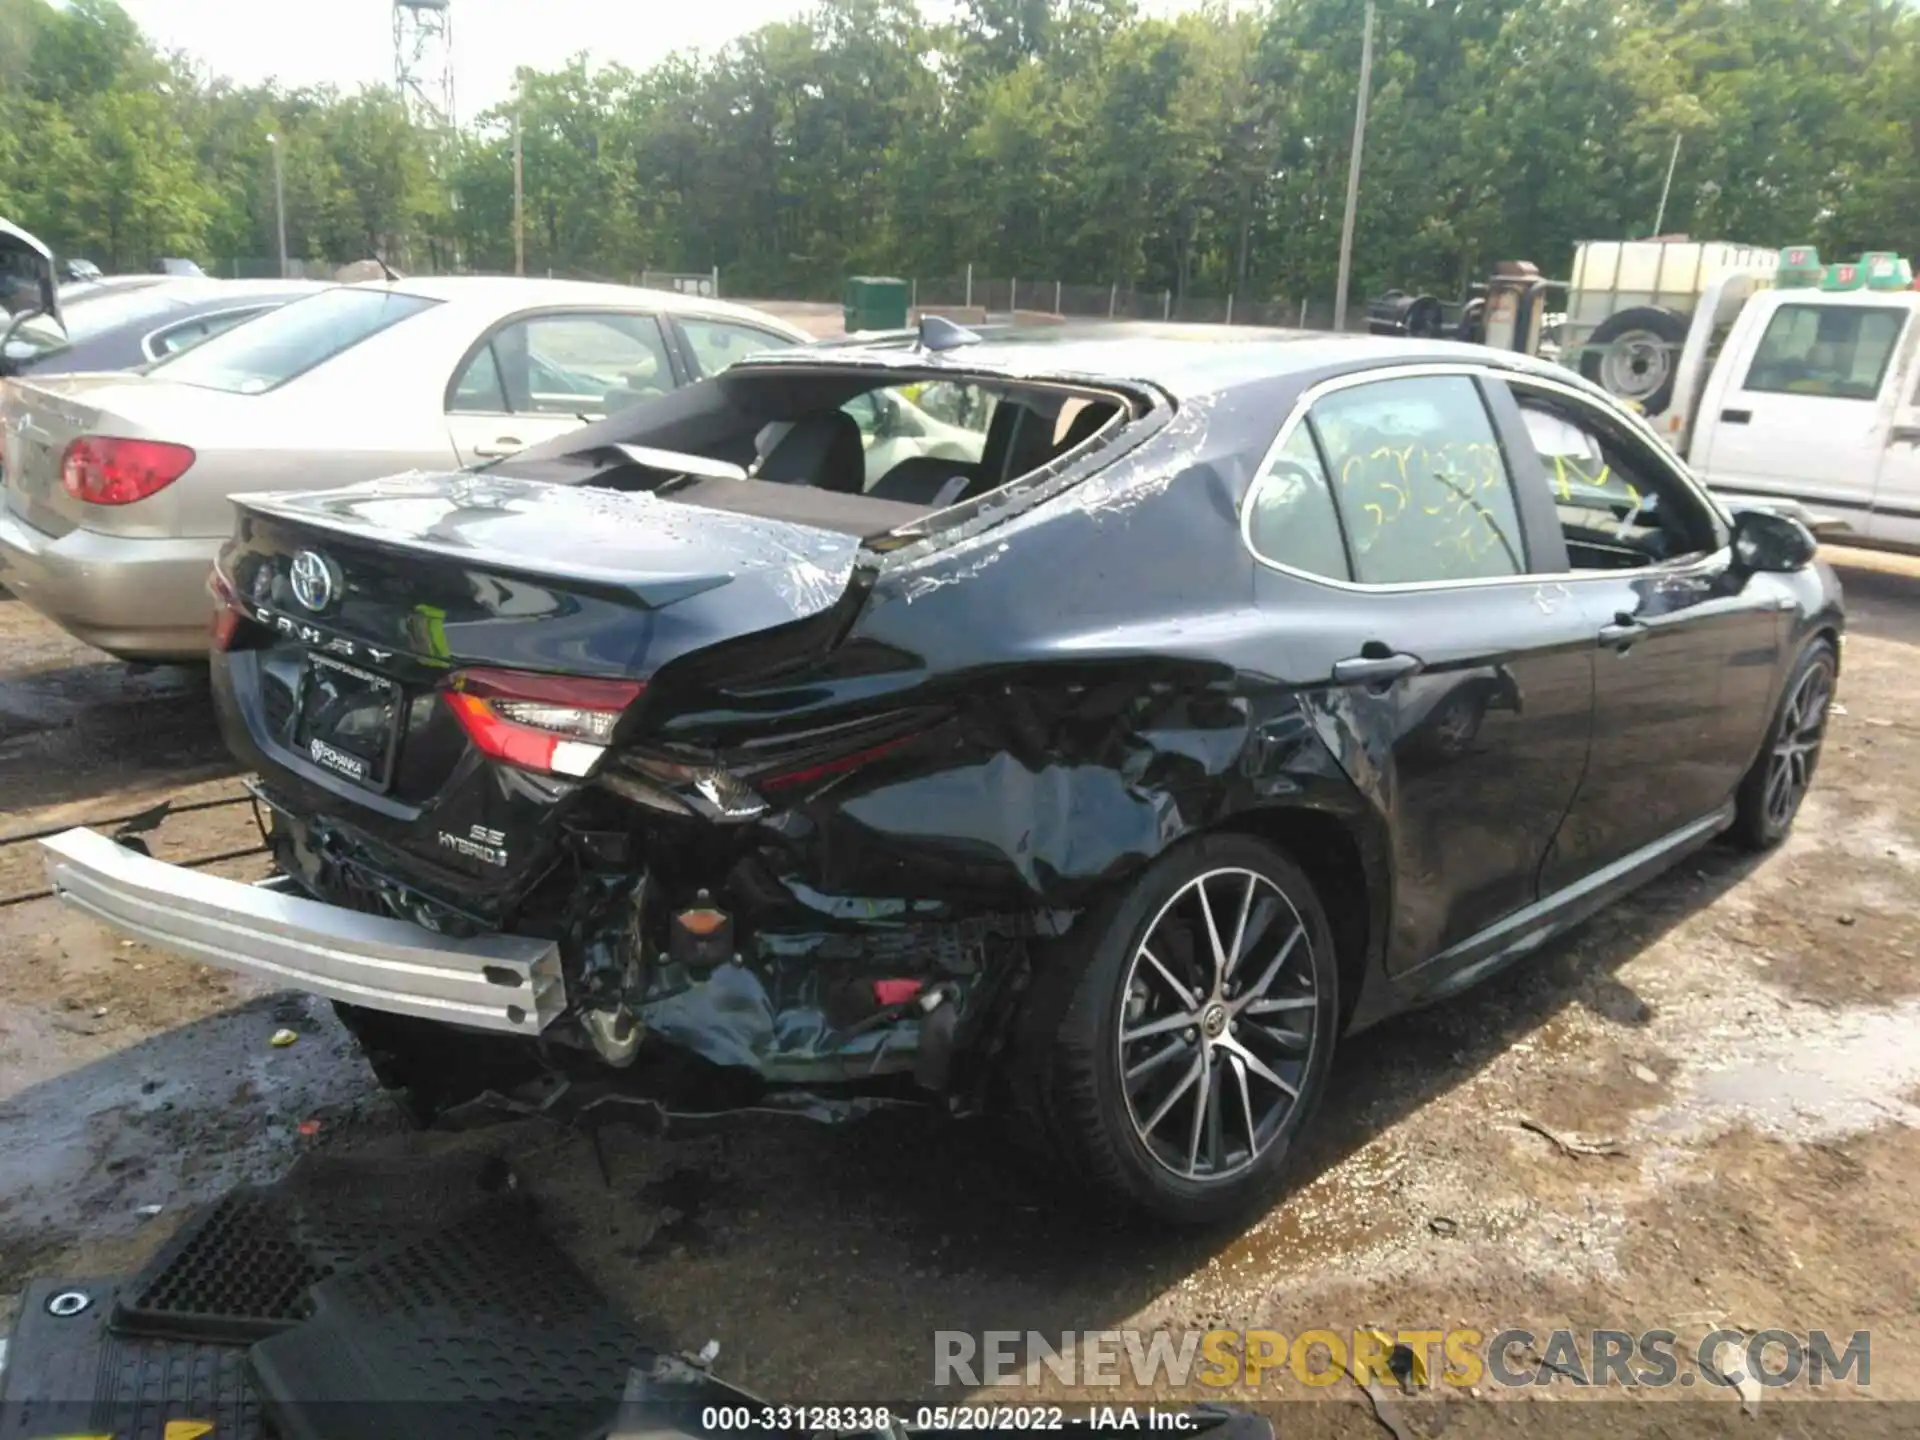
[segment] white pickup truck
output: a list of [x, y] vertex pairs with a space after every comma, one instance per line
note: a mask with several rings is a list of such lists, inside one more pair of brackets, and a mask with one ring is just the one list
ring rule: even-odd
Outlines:
[[1731, 501], [1787, 511], [1809, 524], [1822, 538], [1920, 551], [1920, 297], [1906, 261], [1880, 253], [1859, 262], [1822, 266], [1811, 249], [1784, 250], [1778, 274], [1728, 274], [1705, 289], [1677, 357], [1671, 400], [1649, 420], [1712, 489]]

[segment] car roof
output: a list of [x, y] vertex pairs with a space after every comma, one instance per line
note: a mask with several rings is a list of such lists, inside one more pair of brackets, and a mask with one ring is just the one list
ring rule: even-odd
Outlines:
[[106, 277], [100, 281], [72, 282], [72, 289], [63, 292], [63, 299], [80, 300], [111, 294], [133, 291], [147, 291], [186, 306], [206, 303], [243, 303], [251, 299], [284, 297], [290, 299], [332, 287], [326, 282], [274, 279], [236, 280], [201, 277], [155, 275]]
[[464, 275], [407, 277], [392, 281], [361, 282], [357, 288], [387, 289], [443, 302], [505, 312], [516, 308], [549, 305], [646, 303], [662, 312], [732, 318], [751, 325], [774, 328], [796, 335], [805, 334], [787, 321], [744, 305], [668, 290], [586, 281], [507, 276]]
[[217, 309], [226, 305], [239, 305], [269, 299], [293, 300], [334, 287], [328, 282], [301, 280], [228, 280], [182, 279], [169, 282], [169, 293], [192, 309]]
[[921, 350], [910, 331], [829, 341], [804, 351], [756, 357], [749, 365], [857, 365], [899, 369], [998, 373], [1014, 379], [1150, 384], [1178, 398], [1195, 398], [1272, 380], [1423, 361], [1492, 364], [1566, 379], [1571, 371], [1512, 352], [1458, 342], [1264, 327], [1095, 321], [1034, 325], [1013, 329], [980, 329], [978, 342], [936, 352]]

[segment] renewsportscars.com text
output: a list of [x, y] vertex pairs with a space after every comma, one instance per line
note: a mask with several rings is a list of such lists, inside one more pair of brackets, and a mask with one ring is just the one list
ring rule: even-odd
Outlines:
[[965, 1387], [1130, 1387], [1155, 1391], [1333, 1385], [1347, 1376], [1422, 1387], [1738, 1387], [1751, 1381], [1769, 1389], [1847, 1385], [1863, 1390], [1871, 1384], [1871, 1333], [1860, 1330], [1836, 1339], [1825, 1332], [1715, 1330], [1691, 1344], [1673, 1330], [1500, 1330], [1426, 1329], [1283, 1332], [1265, 1329], [1193, 1331], [1105, 1330], [1046, 1334], [1030, 1331], [938, 1331], [933, 1336], [933, 1384]]

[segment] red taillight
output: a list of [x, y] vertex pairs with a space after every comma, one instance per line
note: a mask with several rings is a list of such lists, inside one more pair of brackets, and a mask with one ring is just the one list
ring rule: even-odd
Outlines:
[[874, 980], [871, 987], [876, 1004], [884, 1008], [903, 1006], [918, 998], [925, 988], [924, 982], [918, 979], [899, 978]]
[[480, 669], [455, 674], [444, 697], [475, 746], [489, 756], [529, 770], [579, 777], [589, 774], [602, 755], [622, 713], [646, 688], [639, 681], [616, 681]]
[[230, 584], [216, 568], [209, 575], [208, 588], [214, 602], [214, 609], [210, 630], [211, 646], [213, 650], [223, 652], [229, 649], [243, 616], [237, 605], [236, 596]]
[[147, 498], [178, 479], [195, 462], [195, 452], [186, 446], [164, 442], [104, 436], [84, 436], [71, 442], [63, 455], [61, 473], [63, 486], [76, 500], [99, 505], [124, 505]]

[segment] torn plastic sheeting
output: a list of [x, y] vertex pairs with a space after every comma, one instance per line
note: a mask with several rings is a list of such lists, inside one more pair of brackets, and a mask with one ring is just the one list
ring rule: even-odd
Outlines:
[[[1038, 544], [1043, 528], [1064, 514], [1089, 516], [1096, 527], [1115, 518], [1126, 518], [1179, 485], [1201, 505], [1233, 521], [1239, 496], [1250, 480], [1248, 425], [1216, 423], [1228, 413], [1211, 396], [1191, 402], [1118, 456], [1103, 450], [1083, 458], [1097, 468], [1084, 475], [1085, 466], [1074, 462], [1057, 478], [1017, 486], [1002, 507], [989, 504], [965, 524], [882, 556], [869, 609], [874, 612], [893, 600], [908, 605], [978, 577], [1024, 539]], [[1183, 529], [1193, 525], [1199, 513], [1178, 506], [1174, 513], [1155, 511]], [[1066, 491], [1063, 507], [1049, 507], [1043, 502]]]
[[983, 548], [981, 552], [962, 561], [958, 551], [948, 553], [942, 557], [946, 564], [945, 573], [912, 575], [905, 577], [900, 593], [907, 603], [946, 586], [965, 582], [979, 575], [1004, 555], [1010, 546], [1004, 541]]
[[917, 1026], [906, 1020], [852, 1034], [836, 1029], [817, 1005], [799, 1004], [779, 1009], [754, 970], [742, 964], [719, 966], [703, 980], [671, 996], [640, 1007], [640, 1018], [654, 1034], [715, 1064], [746, 1068], [771, 1081], [798, 1082], [854, 1079], [911, 1068], [918, 1046]]
[[912, 543], [885, 552], [880, 558], [880, 572], [888, 577], [934, 557], [943, 556], [1007, 522], [1019, 520], [1060, 493], [1084, 482], [1080, 473], [1090, 465], [1100, 466], [1099, 474], [1107, 474], [1107, 467], [1127, 465], [1130, 454], [1159, 436], [1174, 413], [1170, 407], [1157, 409], [1129, 422], [1116, 434], [1088, 451], [1074, 451], [981, 498], [978, 510], [962, 523], [945, 525]]
[[1153, 448], [1157, 462], [1146, 468], [1121, 464], [1107, 467], [1085, 481], [1073, 497], [1080, 508], [1105, 516], [1123, 512], [1165, 491], [1179, 476], [1208, 466], [1206, 448], [1217, 402], [1210, 394], [1183, 403], [1154, 439]]
[[833, 569], [822, 567], [810, 558], [795, 555], [784, 569], [778, 572], [773, 583], [775, 594], [784, 602], [795, 617], [804, 617], [829, 608], [838, 601], [845, 590], [854, 569], [853, 555], [850, 551], [846, 565]]

